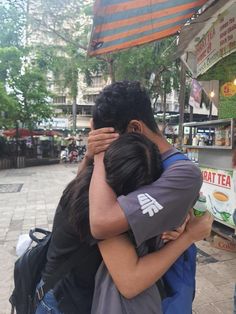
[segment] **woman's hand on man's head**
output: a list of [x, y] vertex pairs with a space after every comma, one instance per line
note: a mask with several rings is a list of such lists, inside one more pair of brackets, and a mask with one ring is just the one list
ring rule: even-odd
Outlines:
[[93, 130], [89, 133], [87, 148], [87, 155], [89, 158], [93, 158], [98, 153], [106, 151], [110, 144], [119, 137], [119, 134], [115, 132], [114, 128], [109, 127]]

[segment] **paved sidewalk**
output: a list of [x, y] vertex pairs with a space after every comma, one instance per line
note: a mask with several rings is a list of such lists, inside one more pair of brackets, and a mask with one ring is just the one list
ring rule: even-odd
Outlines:
[[[58, 202], [62, 192], [67, 183], [75, 176], [78, 165], [52, 165], [50, 166], [44, 166], [19, 169], [4, 170], [0, 171], [0, 275], [0, 314], [10, 314], [10, 308], [8, 300], [12, 287], [13, 266], [16, 258], [15, 253], [15, 249], [18, 238], [20, 234], [28, 233], [30, 228], [36, 226], [51, 229], [54, 213]], [[194, 314], [232, 314], [234, 284], [236, 281], [236, 254], [226, 252], [211, 248], [208, 242], [200, 242], [198, 246], [200, 250], [199, 255], [197, 282], [197, 292], [194, 304]]]

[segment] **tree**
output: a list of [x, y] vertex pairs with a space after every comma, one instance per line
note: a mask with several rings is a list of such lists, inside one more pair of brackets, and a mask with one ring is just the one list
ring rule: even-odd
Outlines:
[[46, 81], [45, 76], [40, 73], [38, 69], [30, 68], [26, 69], [24, 73], [16, 78], [11, 82], [10, 87], [11, 90], [10, 95], [17, 101], [18, 105], [18, 120], [22, 122], [29, 130], [33, 130], [39, 122], [46, 119], [50, 119], [52, 114], [52, 110], [50, 106], [50, 94], [47, 89]]
[[1, 111], [4, 112], [5, 122], [6, 126], [16, 126], [19, 121], [25, 126], [31, 129], [36, 126], [37, 123], [43, 119], [51, 117], [52, 111], [49, 105], [49, 98], [50, 94], [47, 90], [46, 77], [46, 73], [31, 63], [32, 58], [31, 51], [24, 46], [26, 39], [26, 25], [28, 17], [29, 0], [6, 0], [0, 7], [1, 20], [0, 31], [0, 75]]
[[[41, 34], [41, 42], [37, 47], [33, 46], [36, 53], [39, 65], [53, 72], [55, 78], [54, 82], [63, 89], [69, 89], [69, 93], [72, 99], [73, 125], [74, 133], [76, 130], [76, 121], [77, 105], [76, 100], [78, 93], [78, 81], [79, 73], [83, 72], [88, 86], [91, 82], [92, 75], [107, 69], [104, 60], [88, 59], [86, 53], [88, 42], [88, 35], [90, 31], [92, 23], [92, 0], [70, 0], [64, 1], [49, 0], [51, 1], [42, 0], [40, 9], [34, 12], [32, 8], [29, 11], [28, 18], [29, 24], [28, 29], [28, 33], [37, 32]], [[30, 44], [30, 39], [27, 43]]]
[[131, 80], [137, 80], [141, 81], [148, 91], [152, 99], [154, 99], [154, 108], [158, 98], [161, 98], [162, 107], [164, 115], [163, 119], [163, 123], [165, 126], [166, 100], [166, 96], [173, 89], [178, 91], [179, 87], [179, 63], [171, 58], [176, 48], [175, 39], [171, 38], [168, 38], [161, 41], [138, 47], [132, 48], [128, 50], [113, 54], [115, 71], [115, 75], [118, 80], [122, 80], [126, 79]]
[[[118, 80], [126, 79], [131, 80], [140, 80], [143, 84], [154, 97], [155, 93], [160, 94], [163, 88], [163, 85], [168, 85], [166, 81], [171, 81], [169, 85], [177, 90], [178, 86], [178, 76], [179, 66], [171, 57], [176, 48], [173, 38], [167, 38], [167, 39], [157, 42], [119, 52], [113, 55], [115, 62], [115, 75]], [[150, 78], [151, 74], [154, 74], [154, 79], [150, 83]]]
[[21, 47], [22, 45], [24, 33], [25, 19], [25, 15], [23, 10], [11, 4], [11, 2], [8, 2], [4, 5], [0, 5], [0, 14], [1, 18], [0, 29], [0, 47]]
[[17, 124], [18, 120], [25, 126], [32, 130], [42, 119], [50, 118], [52, 114], [52, 111], [49, 104], [50, 100], [49, 98], [50, 94], [47, 90], [46, 79], [45, 75], [40, 72], [38, 68], [26, 63], [27, 59], [24, 55], [24, 51], [11, 47], [9, 48], [0, 48], [0, 79], [1, 87], [0, 91], [1, 95], [1, 111], [4, 112], [4, 116], [8, 116], [8, 125]]
[[0, 84], [0, 128], [8, 128], [15, 127], [17, 119], [18, 119], [18, 109], [17, 102], [10, 96], [6, 93], [5, 89], [1, 83]]

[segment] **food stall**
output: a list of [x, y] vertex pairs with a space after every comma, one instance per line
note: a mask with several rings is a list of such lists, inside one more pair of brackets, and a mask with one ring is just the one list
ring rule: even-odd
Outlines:
[[[184, 129], [189, 128], [189, 134], [183, 146], [183, 150], [191, 160], [198, 164], [202, 172], [203, 178], [203, 182], [201, 193], [206, 197], [207, 207], [214, 216], [213, 230], [220, 234], [225, 238], [236, 239], [236, 230], [235, 221], [233, 218], [236, 208], [236, 169], [233, 169], [232, 160], [236, 137], [236, 31], [236, 4], [235, 0], [223, 1], [225, 0], [219, 0], [213, 2], [206, 10], [191, 23], [185, 25], [181, 30], [176, 57], [180, 57], [182, 61], [190, 72], [193, 79], [198, 81], [199, 85], [209, 100], [209, 121], [193, 122], [183, 124]], [[212, 120], [212, 108], [217, 109], [218, 115], [218, 120]], [[197, 104], [192, 103], [193, 111], [201, 106], [201, 101], [197, 101]]]
[[185, 123], [182, 127], [190, 129], [190, 134], [188, 145], [184, 145], [184, 149], [189, 159], [198, 164], [202, 172], [203, 178], [203, 183], [201, 192], [206, 198], [208, 211], [209, 209], [213, 215], [215, 220], [228, 228], [227, 233], [231, 236], [236, 235], [236, 228], [233, 216], [236, 210], [236, 169], [233, 169], [232, 162], [233, 149], [235, 149], [236, 127], [236, 119], [222, 119], [203, 122], [199, 122]]

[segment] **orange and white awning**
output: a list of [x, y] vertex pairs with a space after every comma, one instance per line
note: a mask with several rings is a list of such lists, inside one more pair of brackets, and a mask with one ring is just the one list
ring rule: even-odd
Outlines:
[[147, 0], [96, 0], [94, 10], [94, 21], [89, 50], [89, 55], [93, 56], [113, 52], [119, 50], [124, 49], [154, 41], [176, 34], [181, 28], [207, 1], [207, 0]]

